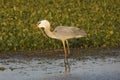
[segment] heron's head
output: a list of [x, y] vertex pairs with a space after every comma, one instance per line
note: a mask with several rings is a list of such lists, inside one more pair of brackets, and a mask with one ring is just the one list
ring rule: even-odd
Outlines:
[[37, 24], [37, 27], [42, 28], [49, 28], [50, 26], [50, 25], [49, 21], [45, 20], [41, 20], [43, 21], [39, 21]]

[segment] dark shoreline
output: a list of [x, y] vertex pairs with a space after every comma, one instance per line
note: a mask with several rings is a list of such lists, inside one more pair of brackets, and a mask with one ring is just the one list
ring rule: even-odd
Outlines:
[[[54, 58], [63, 58], [64, 56], [64, 54], [63, 49], [59, 49], [55, 50], [51, 50], [43, 51], [38, 50], [34, 51], [12, 51], [4, 52], [0, 52], [0, 59], [12, 58], [17, 57], [30, 58], [39, 57]], [[108, 56], [112, 57], [116, 56], [120, 56], [120, 49], [118, 48], [94, 48], [82, 49], [78, 48], [74, 48], [72, 49], [71, 50], [71, 55], [68, 57], [75, 58], [79, 57], [83, 58], [87, 56], [98, 57], [104, 57]]]

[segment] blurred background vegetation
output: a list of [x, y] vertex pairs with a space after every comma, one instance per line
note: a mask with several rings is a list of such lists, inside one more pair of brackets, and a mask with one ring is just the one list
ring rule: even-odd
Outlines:
[[9, 51], [30, 50], [42, 50], [57, 49], [62, 48], [62, 43], [58, 40], [53, 39], [49, 38], [45, 38], [39, 29], [35, 29], [35, 27], [36, 23], [40, 20], [47, 19], [51, 24], [52, 29], [53, 31], [56, 26], [64, 25], [69, 26], [75, 26], [85, 30], [86, 31], [88, 35], [86, 38], [74, 39], [70, 40], [70, 47], [73, 48], [81, 48], [102, 47], [120, 47], [120, 4], [119, 0], [0, 0], [0, 51]]

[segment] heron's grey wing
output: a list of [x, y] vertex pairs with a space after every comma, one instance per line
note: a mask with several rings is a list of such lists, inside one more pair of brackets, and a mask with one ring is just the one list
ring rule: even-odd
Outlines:
[[[79, 36], [83, 37], [82, 36], [85, 32], [84, 31], [79, 29], [80, 28], [74, 27], [70, 27], [62, 26], [58, 26], [58, 28], [57, 26], [53, 32], [57, 37], [66, 39], [71, 38], [81, 37]], [[81, 34], [81, 35], [80, 36], [80, 34]]]

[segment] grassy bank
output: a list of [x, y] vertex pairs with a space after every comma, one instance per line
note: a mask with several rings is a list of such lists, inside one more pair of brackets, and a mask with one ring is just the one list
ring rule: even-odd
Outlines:
[[0, 0], [0, 47], [0, 51], [9, 51], [24, 50], [28, 50], [51, 49], [55, 49], [62, 48], [62, 45], [60, 41], [51, 39], [52, 38], [45, 38], [42, 34], [38, 29], [35, 29], [35, 24], [40, 20], [45, 19], [49, 20], [51, 24], [52, 30], [57, 26], [61, 25], [74, 26], [78, 27], [85, 30], [88, 34], [87, 38], [75, 39], [70, 40], [70, 47], [86, 47], [84, 48], [93, 47], [120, 47], [120, 6], [119, 8], [120, 3], [119, 0], [68, 0], [18, 0], [10, 0], [12, 1], [6, 0]]

